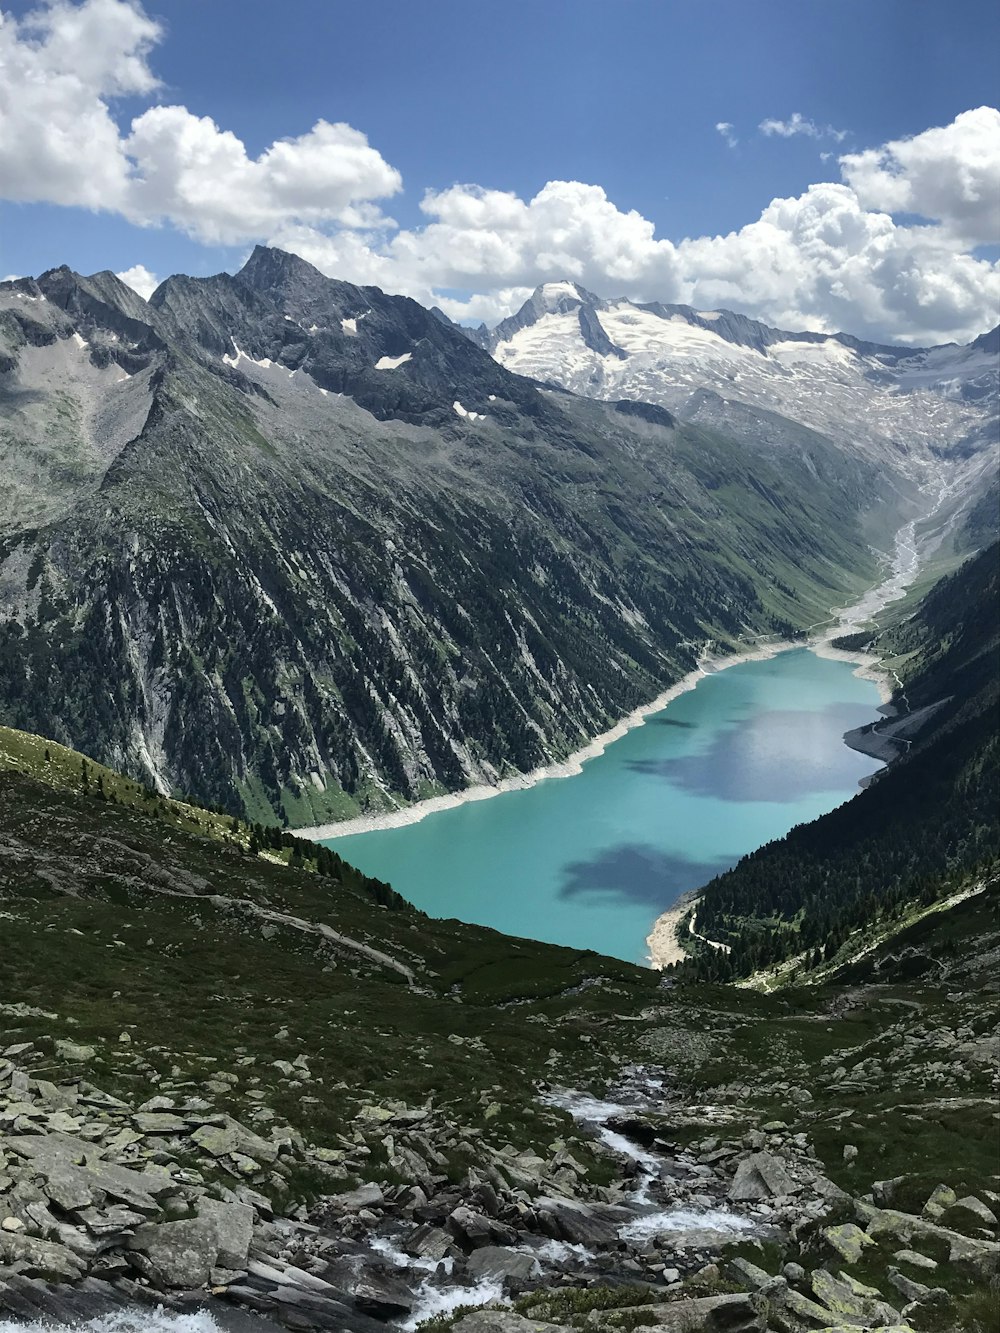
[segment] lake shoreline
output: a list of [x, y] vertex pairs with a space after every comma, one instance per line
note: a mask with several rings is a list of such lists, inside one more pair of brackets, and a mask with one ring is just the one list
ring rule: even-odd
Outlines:
[[689, 892], [681, 896], [672, 907], [657, 917], [646, 940], [649, 957], [648, 964], [653, 970], [662, 970], [672, 964], [684, 962], [690, 956], [681, 946], [678, 938], [679, 926], [698, 901], [697, 892]]
[[577, 775], [587, 761], [604, 753], [605, 749], [679, 696], [694, 688], [701, 678], [724, 668], [753, 660], [769, 658], [789, 649], [808, 645], [786, 641], [778, 641], [757, 649], [732, 654], [702, 657], [696, 667], [646, 705], [638, 707], [608, 730], [594, 738], [565, 758], [524, 773], [515, 774], [493, 783], [483, 783], [402, 806], [395, 810], [362, 815], [342, 821], [292, 830], [298, 836], [313, 840], [337, 838], [407, 826], [419, 822], [429, 815], [513, 791], [526, 790], [546, 780]]
[[647, 704], [638, 707], [612, 727], [563, 759], [522, 774], [514, 774], [493, 784], [483, 783], [402, 806], [398, 809], [363, 815], [318, 826], [291, 829], [297, 836], [316, 841], [347, 837], [408, 826], [419, 822], [430, 815], [513, 791], [527, 790], [543, 781], [574, 776], [581, 772], [583, 764], [600, 755], [612, 744], [662, 710], [677, 697], [695, 688], [699, 680], [734, 666], [754, 661], [767, 660], [787, 651], [804, 648], [826, 658], [857, 663], [854, 675], [877, 684], [884, 704], [892, 697], [887, 677], [877, 669], [879, 659], [872, 654], [834, 648], [826, 636], [804, 641], [779, 640], [727, 654], [707, 654], [700, 659], [697, 666]]

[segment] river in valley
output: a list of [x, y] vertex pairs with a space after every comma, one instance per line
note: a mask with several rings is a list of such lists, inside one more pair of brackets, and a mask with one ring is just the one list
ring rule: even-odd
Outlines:
[[409, 900], [430, 914], [493, 927], [508, 933], [600, 952], [638, 963], [649, 961], [646, 940], [655, 919], [687, 891], [698, 888], [751, 850], [855, 796], [859, 782], [882, 764], [845, 746], [844, 731], [875, 720], [880, 698], [876, 683], [857, 676], [852, 662], [828, 659], [805, 647], [707, 672], [688, 690], [588, 761], [577, 774], [432, 813], [419, 822], [328, 839], [327, 844], [366, 873], [388, 881]]

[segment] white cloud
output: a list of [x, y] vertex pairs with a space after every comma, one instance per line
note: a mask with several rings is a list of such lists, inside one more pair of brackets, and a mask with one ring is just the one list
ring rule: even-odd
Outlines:
[[[430, 220], [425, 227], [382, 238], [350, 232], [330, 237], [310, 227], [283, 231], [272, 239], [332, 275], [410, 295], [427, 304], [437, 303], [453, 318], [492, 322], [517, 308], [535, 284], [567, 277], [603, 295], [687, 303], [703, 308], [731, 307], [783, 327], [849, 331], [872, 339], [929, 343], [972, 338], [995, 322], [1000, 292], [1000, 269], [963, 251], [943, 227], [898, 225], [888, 213], [866, 210], [849, 184], [829, 182], [812, 186], [798, 197], [773, 200], [756, 221], [725, 235], [691, 238], [676, 244], [655, 237], [653, 225], [637, 213], [620, 211], [599, 187], [578, 182], [549, 182], [533, 199], [462, 185], [426, 197], [423, 207]], [[435, 295], [441, 288], [474, 293], [466, 299]]]
[[[424, 195], [424, 225], [399, 231], [379, 207], [402, 187], [400, 175], [356, 128], [321, 120], [299, 137], [278, 140], [254, 157], [235, 133], [180, 106], [148, 105], [123, 132], [111, 112], [117, 97], [154, 96], [158, 86], [148, 55], [163, 33], [136, 0], [56, 0], [19, 21], [0, 13], [0, 197], [108, 210], [141, 225], [169, 224], [208, 244], [266, 240], [297, 252], [330, 274], [438, 304], [453, 318], [494, 320], [514, 309], [538, 282], [568, 277], [604, 295], [733, 307], [783, 326], [849, 330], [875, 338], [922, 342], [968, 338], [995, 322], [1000, 269], [969, 252], [978, 244], [1000, 238], [996, 181], [1000, 172], [1000, 112], [986, 107], [959, 115], [952, 124], [839, 158], [844, 182], [813, 185], [795, 198], [773, 200], [756, 220], [728, 234], [672, 241], [656, 236], [654, 224], [636, 211], [620, 209], [598, 184], [552, 179], [530, 198], [466, 183]], [[763, 134], [841, 140], [846, 133], [793, 114], [788, 120], [762, 121]], [[141, 292], [156, 279], [138, 264], [122, 275]], [[736, 136], [730, 121], [715, 126], [727, 143]]]
[[89, 0], [82, 6], [57, 2], [18, 21], [0, 12], [0, 190], [5, 200], [41, 201], [95, 208], [119, 209], [127, 199], [130, 165], [108, 104], [116, 95], [151, 93], [157, 83], [147, 64], [148, 52], [161, 30], [138, 6], [119, 0]]
[[876, 339], [897, 338], [904, 341], [933, 342], [973, 337], [993, 323], [1000, 294], [1000, 268], [957, 251], [941, 228], [898, 226], [888, 214], [866, 211], [848, 185], [825, 183], [812, 186], [800, 197], [774, 200], [756, 221], [729, 235], [684, 241], [678, 254], [687, 282], [687, 301], [705, 307], [729, 306], [760, 315], [778, 326], [832, 331], [843, 329]]
[[46, 202], [119, 212], [140, 225], [167, 221], [207, 243], [234, 243], [258, 237], [279, 225], [296, 220], [316, 224], [367, 227], [386, 223], [374, 202], [398, 192], [402, 179], [360, 132], [347, 125], [321, 121], [298, 138], [278, 140], [254, 159], [236, 135], [180, 106], [152, 106], [132, 121], [130, 133], [122, 136], [110, 106], [122, 94], [151, 94], [158, 84], [146, 57], [162, 33], [158, 24], [146, 16], [137, 0], [57, 0], [20, 21], [0, 13], [0, 197], [27, 202]]
[[319, 121], [306, 135], [276, 142], [255, 159], [249, 157], [241, 140], [233, 132], [221, 130], [209, 117], [196, 117], [182, 106], [156, 106], [135, 119], [125, 147], [137, 170], [124, 212], [138, 222], [169, 221], [207, 243], [235, 243], [264, 234], [292, 218], [308, 223], [372, 226], [383, 222], [372, 201], [398, 192], [402, 178], [368, 143], [366, 136], [350, 126]]
[[715, 128], [718, 133], [722, 136], [728, 147], [733, 148], [737, 146], [739, 141], [734, 131], [734, 126], [731, 122], [721, 121], [716, 123]]
[[142, 264], [137, 264], [123, 271], [118, 272], [116, 276], [145, 300], [149, 298], [160, 282], [159, 278]]
[[847, 135], [847, 130], [839, 130], [829, 125], [819, 125], [797, 112], [793, 112], [789, 119], [783, 121], [778, 119], [764, 119], [757, 128], [766, 136], [777, 136], [787, 138], [800, 135], [815, 139], [831, 138], [840, 143]]
[[1000, 244], [1000, 111], [989, 106], [961, 113], [950, 125], [932, 128], [910, 138], [892, 141], [882, 147], [840, 157], [842, 173], [864, 207], [917, 214], [942, 224], [959, 239], [971, 244]]

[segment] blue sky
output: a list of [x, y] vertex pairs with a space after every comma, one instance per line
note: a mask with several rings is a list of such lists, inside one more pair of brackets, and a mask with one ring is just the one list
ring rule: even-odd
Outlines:
[[[969, 336], [996, 321], [996, 220], [987, 195], [1000, 193], [1000, 120], [968, 113], [996, 105], [1000, 7], [971, 0], [947, 8], [927, 0], [766, 0], [602, 0], [428, 0], [386, 3], [294, 0], [280, 7], [255, 0], [63, 0], [49, 8], [0, 0], [0, 274], [37, 272], [58, 263], [159, 275], [236, 268], [256, 240], [294, 248], [330, 273], [441, 301], [456, 318], [497, 318], [541, 280], [570, 276], [606, 294], [734, 306], [770, 320], [920, 341]], [[261, 171], [252, 165], [281, 139], [300, 143]], [[317, 121], [352, 127], [350, 131], [309, 137]]]

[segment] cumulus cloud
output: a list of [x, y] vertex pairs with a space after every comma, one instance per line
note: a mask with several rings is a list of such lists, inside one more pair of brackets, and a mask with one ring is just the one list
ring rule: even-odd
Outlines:
[[721, 121], [716, 123], [715, 128], [718, 133], [722, 136], [728, 147], [733, 148], [737, 146], [739, 141], [734, 131], [734, 126], [731, 122]]
[[894, 337], [911, 341], [942, 341], [973, 336], [991, 324], [1000, 294], [1000, 272], [997, 267], [957, 251], [940, 228], [898, 226], [888, 214], [866, 211], [851, 188], [841, 183], [814, 184], [800, 197], [774, 200], [756, 221], [729, 235], [684, 241], [678, 254], [686, 279], [687, 301], [705, 307], [728, 306], [759, 313], [778, 326], [850, 331], [876, 338]]
[[[54, 0], [21, 20], [0, 14], [0, 196], [107, 210], [141, 225], [171, 224], [206, 244], [242, 244], [259, 238], [295, 251], [327, 273], [440, 305], [453, 318], [496, 320], [517, 307], [538, 282], [569, 278], [604, 295], [734, 308], [780, 325], [828, 330], [843, 328], [875, 338], [922, 342], [969, 338], [995, 322], [1000, 269], [973, 253], [976, 245], [1000, 239], [1000, 112], [986, 107], [959, 115], [951, 124], [839, 158], [843, 181], [813, 185], [797, 197], [773, 200], [755, 220], [728, 234], [672, 241], [655, 235], [654, 224], [635, 210], [620, 209], [599, 184], [552, 179], [530, 198], [469, 183], [425, 194], [422, 225], [401, 231], [380, 209], [403, 186], [399, 174], [357, 128], [321, 120], [298, 137], [278, 139], [255, 157], [233, 131], [182, 106], [148, 105], [125, 127], [114, 119], [115, 99], [158, 94], [150, 55], [163, 33], [136, 0]], [[796, 114], [760, 125], [765, 135], [840, 141], [846, 133]], [[156, 280], [141, 264], [121, 275], [143, 295]], [[737, 137], [730, 121], [715, 125], [727, 144]]]
[[145, 300], [149, 298], [160, 283], [160, 279], [145, 266], [141, 264], [137, 264], [127, 269], [119, 272], [115, 275]]
[[161, 29], [138, 6], [118, 0], [89, 0], [84, 6], [57, 2], [18, 21], [0, 12], [0, 189], [4, 198], [19, 201], [42, 201], [94, 208], [121, 209], [128, 193], [130, 165], [108, 102], [119, 95], [152, 93], [157, 83], [146, 61]]
[[169, 222], [206, 243], [234, 243], [258, 237], [289, 221], [350, 226], [386, 225], [375, 202], [399, 191], [402, 179], [357, 129], [320, 120], [306, 135], [277, 141], [254, 159], [236, 135], [180, 106], [152, 106], [132, 121], [129, 134], [122, 134], [111, 112], [114, 99], [126, 94], [151, 94], [158, 86], [147, 57], [163, 33], [135, 0], [56, 0], [19, 21], [0, 13], [0, 188], [3, 198], [117, 211], [138, 224]]
[[197, 117], [182, 106], [156, 106], [136, 118], [124, 147], [137, 168], [123, 212], [137, 222], [169, 221], [207, 243], [233, 243], [264, 234], [290, 219], [347, 226], [371, 226], [384, 222], [373, 201], [398, 192], [402, 178], [368, 143], [366, 136], [348, 125], [319, 121], [307, 134], [274, 143], [256, 159], [249, 157], [241, 140], [230, 131], [221, 130], [210, 117]]
[[819, 125], [810, 119], [804, 117], [798, 112], [794, 112], [787, 120], [773, 119], [764, 119], [757, 128], [766, 136], [777, 136], [787, 138], [799, 135], [815, 139], [831, 138], [838, 142], [842, 142], [848, 132], [844, 130], [839, 130], [829, 125]]
[[972, 244], [1000, 244], [1000, 110], [982, 107], [959, 114], [950, 125], [932, 128], [914, 136], [889, 142], [882, 147], [840, 157], [841, 172], [863, 206], [894, 213], [907, 212], [937, 221], [959, 239]]
[[[993, 323], [1000, 294], [1000, 268], [965, 252], [941, 225], [899, 225], [889, 213], [866, 209], [849, 184], [830, 182], [813, 185], [800, 196], [773, 200], [756, 220], [729, 234], [672, 241], [656, 238], [652, 224], [637, 213], [619, 210], [599, 186], [555, 181], [528, 201], [508, 193], [460, 185], [424, 198], [427, 226], [380, 239], [353, 232], [330, 237], [314, 229], [285, 230], [273, 239], [332, 275], [408, 294], [427, 304], [438, 304], [453, 318], [493, 322], [517, 308], [537, 283], [567, 277], [603, 295], [686, 303], [703, 308], [731, 307], [783, 327], [834, 331], [843, 329], [874, 339], [923, 343], [971, 339]], [[455, 290], [475, 293], [463, 300]]]

